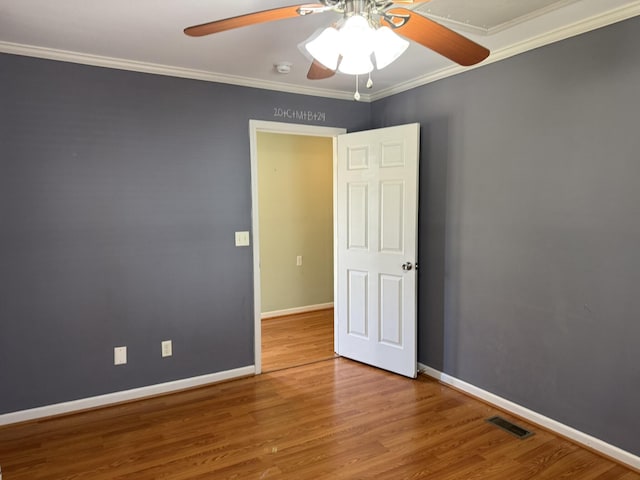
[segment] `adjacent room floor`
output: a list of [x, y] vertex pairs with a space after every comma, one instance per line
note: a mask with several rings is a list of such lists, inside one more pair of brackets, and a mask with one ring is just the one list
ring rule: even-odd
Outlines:
[[262, 320], [262, 372], [268, 372], [328, 359], [334, 358], [334, 322], [333, 309], [325, 309], [311, 312], [272, 318]]

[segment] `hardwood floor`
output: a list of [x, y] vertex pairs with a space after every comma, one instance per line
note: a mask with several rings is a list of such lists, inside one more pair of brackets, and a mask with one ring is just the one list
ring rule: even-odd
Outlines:
[[262, 371], [267, 372], [333, 358], [334, 354], [334, 324], [333, 309], [326, 309], [311, 312], [266, 319], [262, 321]]
[[344, 359], [338, 358], [170, 395], [49, 420], [0, 428], [0, 460], [4, 480], [227, 479], [427, 479], [434, 480], [475, 479], [532, 479], [639, 480], [639, 474], [519, 420], [518, 424], [536, 432], [534, 436], [521, 441], [484, 421], [498, 411], [426, 377], [411, 380]]

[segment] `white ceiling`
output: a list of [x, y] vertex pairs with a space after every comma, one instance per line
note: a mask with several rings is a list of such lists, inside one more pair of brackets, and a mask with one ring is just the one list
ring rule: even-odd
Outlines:
[[[339, 74], [327, 80], [311, 81], [306, 79], [309, 62], [297, 46], [318, 29], [329, 25], [340, 16], [330, 12], [246, 27], [200, 38], [188, 37], [182, 33], [185, 27], [227, 17], [294, 4], [291, 0], [97, 0], [0, 0], [0, 51], [61, 60], [245, 85], [340, 98], [352, 98], [355, 77]], [[416, 11], [446, 25], [490, 49], [493, 53], [482, 65], [497, 61], [533, 48], [640, 14], [640, 0], [433, 0], [416, 6]], [[406, 53], [389, 67], [373, 74], [374, 88], [368, 91], [361, 87], [364, 100], [372, 100], [465, 70], [448, 60], [413, 42]], [[293, 64], [288, 76], [277, 73], [273, 65], [280, 61]]]

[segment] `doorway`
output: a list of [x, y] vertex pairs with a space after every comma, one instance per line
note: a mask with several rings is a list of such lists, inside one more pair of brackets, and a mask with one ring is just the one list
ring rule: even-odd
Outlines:
[[[332, 278], [324, 279], [329, 285], [314, 285], [325, 263], [335, 264], [333, 249], [305, 258], [303, 250], [314, 243], [313, 220], [306, 232], [297, 228], [297, 224], [310, 223], [308, 217], [314, 198], [306, 198], [307, 205], [290, 205], [290, 191], [304, 189], [304, 172], [283, 170], [299, 170], [295, 164], [287, 164], [276, 151], [274, 163], [265, 170], [258, 159], [265, 155], [258, 146], [267, 142], [281, 142], [296, 145], [305, 137], [322, 142], [330, 141], [328, 150], [332, 167], [327, 180], [334, 188], [336, 157], [335, 138], [346, 131], [343, 129], [271, 122], [250, 121], [250, 132], [252, 183], [252, 215], [254, 272], [255, 362], [256, 374], [263, 371], [263, 347], [266, 371], [309, 362], [316, 358], [333, 354], [335, 338], [332, 303], [322, 302], [323, 297], [332, 300], [335, 285]], [[269, 187], [262, 185], [262, 189], [275, 188], [268, 197], [275, 201], [275, 205], [262, 204], [262, 209], [281, 216], [274, 222], [261, 223], [261, 204], [267, 192], [260, 192], [261, 179], [270, 178], [275, 182]], [[288, 222], [294, 226], [277, 224], [282, 218], [298, 216], [299, 222]], [[333, 223], [334, 212], [331, 206], [328, 220], [330, 229]], [[307, 235], [308, 241], [301, 247], [300, 238], [293, 238]], [[306, 172], [312, 176], [315, 172]]]
[[413, 378], [417, 371], [417, 266], [419, 123], [411, 124], [346, 134], [338, 129], [250, 121], [252, 183], [252, 221], [254, 236], [255, 373], [262, 373], [261, 321], [260, 238], [258, 193], [257, 138], [259, 130], [332, 137], [333, 149], [334, 299], [337, 308], [334, 317], [334, 349], [342, 356]]

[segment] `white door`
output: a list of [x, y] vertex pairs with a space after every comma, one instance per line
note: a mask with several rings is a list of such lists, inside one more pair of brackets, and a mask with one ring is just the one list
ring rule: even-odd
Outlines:
[[337, 354], [409, 377], [416, 377], [417, 363], [416, 280], [419, 123], [337, 136], [338, 156], [336, 201], [336, 284], [335, 307], [337, 318]]

